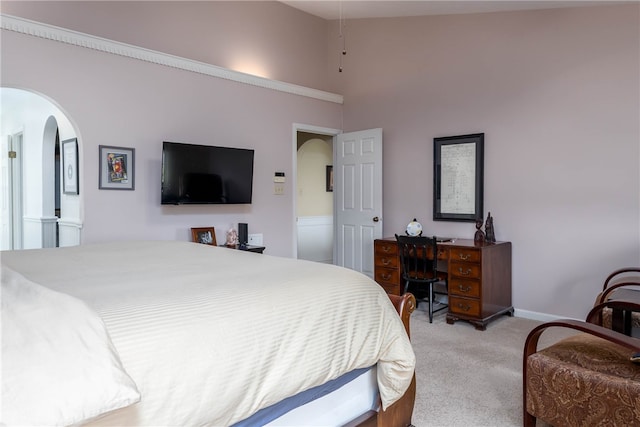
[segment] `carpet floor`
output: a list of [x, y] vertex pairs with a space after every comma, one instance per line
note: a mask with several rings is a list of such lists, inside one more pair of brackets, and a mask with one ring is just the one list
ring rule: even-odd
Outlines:
[[[433, 323], [429, 324], [426, 304], [420, 304], [411, 317], [411, 339], [417, 359], [416, 371], [417, 391], [412, 423], [417, 427], [436, 426], [522, 426], [522, 357], [525, 339], [530, 331], [541, 322], [523, 318], [502, 316], [488, 324], [486, 331], [477, 331], [473, 325], [460, 320], [453, 325], [446, 324], [446, 309], [434, 315]], [[554, 327], [543, 334], [539, 343], [539, 349], [573, 333]]]

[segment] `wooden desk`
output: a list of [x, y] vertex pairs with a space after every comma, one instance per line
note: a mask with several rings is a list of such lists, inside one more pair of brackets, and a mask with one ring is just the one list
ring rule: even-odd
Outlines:
[[[454, 241], [438, 243], [438, 269], [447, 274], [448, 282], [448, 297], [449, 309], [446, 317], [447, 323], [452, 324], [458, 320], [467, 320], [480, 330], [485, 330], [487, 323], [496, 317], [503, 314], [513, 315], [514, 311], [511, 300], [511, 242], [503, 242], [476, 244], [470, 239], [455, 239]], [[399, 295], [402, 289], [399, 254], [395, 237], [374, 240], [374, 279], [389, 293]]]

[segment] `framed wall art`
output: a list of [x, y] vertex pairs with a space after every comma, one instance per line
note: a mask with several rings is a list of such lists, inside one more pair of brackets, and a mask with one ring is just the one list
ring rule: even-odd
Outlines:
[[333, 166], [331, 165], [327, 165], [326, 168], [326, 192], [333, 192]]
[[478, 219], [483, 217], [484, 133], [434, 138], [434, 181], [433, 220], [448, 221], [463, 221], [474, 222]]
[[73, 138], [62, 142], [62, 164], [63, 186], [63, 193], [76, 195], [79, 194], [78, 159], [78, 152], [77, 139]]
[[134, 190], [135, 186], [135, 148], [130, 148], [99, 145], [99, 189], [128, 190]]

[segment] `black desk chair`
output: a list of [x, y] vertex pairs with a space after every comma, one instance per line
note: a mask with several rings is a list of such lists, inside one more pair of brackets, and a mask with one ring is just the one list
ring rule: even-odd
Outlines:
[[[429, 317], [429, 322], [432, 323], [434, 313], [447, 308], [447, 304], [440, 303], [442, 306], [434, 310], [435, 295], [447, 295], [447, 283], [445, 278], [444, 283], [444, 291], [439, 291], [435, 289], [435, 284], [442, 281], [438, 274], [437, 267], [437, 241], [435, 236], [431, 237], [413, 236], [401, 236], [395, 235], [397, 241], [400, 257], [402, 278], [405, 283], [403, 294], [408, 291], [410, 284], [414, 284], [417, 287], [428, 285], [428, 291]], [[415, 294], [420, 294], [416, 291], [411, 291]]]

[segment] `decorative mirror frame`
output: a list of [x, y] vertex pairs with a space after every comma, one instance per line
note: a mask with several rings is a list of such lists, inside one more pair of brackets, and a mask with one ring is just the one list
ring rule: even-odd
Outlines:
[[460, 221], [473, 222], [484, 217], [483, 209], [484, 173], [484, 133], [434, 138], [434, 170], [433, 221]]

